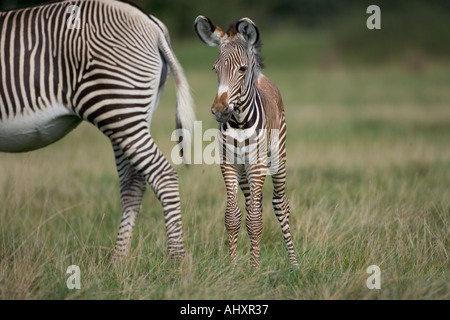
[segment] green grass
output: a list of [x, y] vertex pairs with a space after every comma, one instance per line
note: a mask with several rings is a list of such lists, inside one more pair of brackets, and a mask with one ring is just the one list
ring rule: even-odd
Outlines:
[[[450, 65], [429, 65], [419, 73], [404, 66], [346, 67], [329, 49], [327, 35], [310, 34], [293, 41], [281, 36], [267, 36], [263, 50], [267, 67], [264, 72], [279, 86], [284, 98], [288, 128], [288, 164], [287, 191], [291, 206], [291, 227], [300, 267], [295, 269], [290, 268], [280, 228], [271, 208], [271, 183], [268, 178], [264, 191], [263, 230], [260, 270], [256, 272], [249, 267], [249, 240], [243, 224], [238, 245], [239, 260], [236, 268], [230, 268], [224, 222], [225, 192], [219, 167], [206, 165], [176, 166], [180, 178], [186, 258], [179, 263], [171, 261], [167, 254], [164, 221], [161, 206], [149, 189], [144, 199], [134, 235], [130, 258], [115, 264], [109, 260], [121, 215], [118, 185], [112, 150], [107, 139], [89, 124], [83, 124], [64, 139], [44, 149], [25, 154], [0, 154], [0, 299], [450, 299], [450, 190], [450, 107]], [[216, 91], [216, 76], [210, 69], [218, 52], [197, 42], [174, 44], [175, 50], [185, 68], [197, 106], [197, 119], [203, 121], [203, 130], [217, 126], [209, 111]], [[175, 144], [169, 140], [174, 126], [174, 87], [170, 77], [161, 105], [155, 114], [151, 132], [168, 159]], [[381, 290], [368, 290], [366, 268], [377, 264], [381, 269]], [[68, 290], [66, 269], [74, 264], [81, 268], [81, 290]], [[286, 49], [279, 64], [275, 48]], [[303, 61], [298, 62], [296, 52], [305, 49]]]

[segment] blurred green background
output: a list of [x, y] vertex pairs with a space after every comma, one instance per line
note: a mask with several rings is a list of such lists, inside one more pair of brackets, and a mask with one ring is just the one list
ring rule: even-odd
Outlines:
[[[201, 14], [209, 17], [217, 24], [225, 28], [231, 21], [246, 16], [252, 19], [259, 27], [264, 39], [269, 34], [291, 34], [290, 41], [297, 41], [300, 36], [299, 29], [305, 32], [324, 31], [329, 33], [328, 45], [331, 52], [328, 57], [351, 63], [377, 63], [404, 59], [414, 67], [421, 68], [427, 60], [448, 59], [450, 55], [450, 29], [448, 25], [450, 18], [450, 2], [445, 0], [420, 1], [416, 0], [401, 0], [391, 1], [369, 0], [356, 1], [348, 0], [232, 0], [225, 1], [205, 0], [188, 1], [184, 0], [136, 0], [135, 2], [147, 11], [162, 20], [167, 26], [173, 39], [191, 39], [195, 37], [192, 26], [195, 17]], [[382, 30], [369, 30], [365, 27], [368, 16], [365, 9], [372, 4], [378, 5], [381, 9]], [[0, 9], [16, 8], [43, 2], [32, 0], [7, 0], [1, 2]]]
[[[65, 138], [50, 146], [30, 153], [18, 154], [0, 153], [0, 299], [110, 298], [121, 299], [450, 299], [450, 143], [450, 1], [248, 0], [214, 1], [155, 0], [137, 2], [167, 25], [171, 35], [173, 49], [185, 70], [195, 101], [197, 119], [202, 121], [202, 130], [218, 127], [209, 109], [217, 92], [217, 78], [211, 68], [218, 54], [217, 49], [206, 47], [195, 35], [192, 24], [197, 15], [205, 15], [224, 29], [232, 20], [247, 16], [258, 25], [263, 43], [262, 54], [266, 67], [263, 72], [281, 89], [287, 120], [287, 191], [291, 207], [290, 222], [300, 268], [293, 273], [289, 268], [281, 232], [271, 207], [271, 182], [268, 178], [264, 189], [263, 232], [260, 273], [248, 272], [249, 243], [246, 228], [242, 226], [238, 248], [240, 260], [234, 270], [229, 265], [224, 219], [226, 193], [218, 165], [174, 166], [179, 174], [187, 258], [180, 266], [171, 263], [167, 257], [162, 209], [152, 192], [146, 192], [134, 235], [131, 259], [112, 269], [107, 256], [113, 246], [120, 219], [121, 206], [113, 154], [109, 141], [90, 124], [84, 123]], [[171, 76], [151, 126], [151, 133], [168, 160], [176, 142], [169, 140], [175, 125], [175, 89]], [[82, 289], [70, 291], [65, 286], [67, 266], [77, 264], [82, 270]], [[367, 290], [367, 267], [374, 263], [382, 268], [382, 290]], [[373, 3], [381, 8], [381, 30], [368, 30], [366, 8]], [[22, 7], [33, 2], [7, 0], [0, 3], [2, 9]]]

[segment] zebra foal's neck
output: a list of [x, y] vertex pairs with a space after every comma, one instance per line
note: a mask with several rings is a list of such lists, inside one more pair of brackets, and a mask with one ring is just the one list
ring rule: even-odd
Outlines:
[[261, 93], [258, 89], [254, 83], [253, 83], [249, 89], [248, 95], [246, 97], [236, 109], [228, 123], [230, 128], [235, 129], [247, 129], [252, 128], [259, 129], [263, 129], [262, 115], [263, 109], [262, 101], [261, 97]]

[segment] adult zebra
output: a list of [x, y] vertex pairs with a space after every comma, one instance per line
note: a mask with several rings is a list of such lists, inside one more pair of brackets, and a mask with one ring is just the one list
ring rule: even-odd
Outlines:
[[236, 252], [237, 238], [241, 222], [241, 214], [237, 200], [238, 185], [245, 195], [247, 213], [246, 224], [251, 243], [251, 265], [259, 267], [260, 242], [262, 233], [262, 187], [267, 173], [271, 174], [274, 187], [272, 202], [276, 216], [280, 222], [289, 254], [290, 263], [297, 266], [289, 225], [289, 205], [285, 190], [286, 168], [285, 170], [286, 154], [285, 145], [286, 131], [284, 109], [280, 93], [276, 86], [260, 72], [262, 65], [258, 50], [260, 46], [259, 32], [255, 24], [249, 18], [243, 18], [231, 24], [227, 32], [214, 25], [208, 17], [200, 16], [195, 19], [194, 28], [200, 39], [208, 45], [219, 47], [219, 56], [213, 67], [218, 76], [218, 92], [212, 107], [212, 112], [220, 123], [218, 139], [222, 146], [221, 168], [227, 191], [227, 205], [225, 219], [229, 242], [229, 251], [232, 263], [236, 263], [237, 256]]
[[[169, 253], [173, 256], [182, 256], [184, 252], [178, 181], [177, 174], [155, 144], [150, 134], [150, 123], [163, 91], [169, 67], [174, 75], [177, 91], [176, 119], [178, 127], [191, 130], [193, 123], [193, 105], [184, 73], [170, 46], [168, 31], [162, 22], [128, 1], [86, 0], [52, 2], [28, 8], [0, 12], [0, 152], [23, 152], [43, 147], [61, 138], [73, 129], [83, 120], [90, 122], [109, 138], [113, 146], [120, 183], [120, 190], [123, 213], [114, 250], [115, 257], [126, 256], [129, 252], [132, 232], [147, 182], [162, 204], [164, 211]], [[186, 138], [183, 142], [187, 145], [190, 140]]]

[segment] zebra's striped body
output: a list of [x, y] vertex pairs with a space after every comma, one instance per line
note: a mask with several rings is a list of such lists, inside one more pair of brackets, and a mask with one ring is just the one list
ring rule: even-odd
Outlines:
[[259, 267], [260, 242], [262, 234], [262, 189], [267, 173], [271, 174], [274, 187], [273, 204], [276, 216], [280, 222], [289, 253], [289, 259], [293, 265], [297, 265], [289, 227], [289, 205], [285, 190], [286, 171], [285, 167], [286, 157], [285, 141], [286, 137], [286, 130], [284, 110], [280, 93], [276, 86], [260, 72], [262, 64], [257, 51], [260, 45], [258, 29], [250, 19], [244, 18], [232, 24], [226, 33], [205, 17], [199, 15], [195, 22], [195, 30], [202, 41], [209, 45], [219, 47], [219, 56], [213, 67], [218, 75], [218, 93], [212, 107], [212, 112], [220, 123], [218, 138], [222, 146], [222, 156], [221, 169], [225, 182], [227, 193], [227, 205], [225, 217], [225, 223], [228, 234], [230, 255], [233, 264], [236, 263], [237, 256], [236, 251], [237, 239], [241, 222], [241, 215], [237, 199], [239, 186], [244, 193], [247, 213], [246, 226], [251, 242], [251, 265]]
[[169, 67], [173, 72], [177, 88], [177, 123], [187, 129], [191, 129], [193, 117], [192, 104], [187, 83], [182, 70], [170, 47], [167, 29], [160, 21], [129, 2], [100, 0], [74, 0], [49, 3], [34, 7], [0, 12], [0, 152], [23, 152], [43, 147], [61, 138], [84, 120], [93, 124], [110, 139], [114, 150], [119, 178], [123, 214], [114, 252], [115, 257], [128, 255], [133, 227], [148, 182], [163, 205], [165, 215], [169, 252], [175, 256], [184, 254], [177, 174], [156, 146], [150, 134], [150, 122], [163, 90]]

